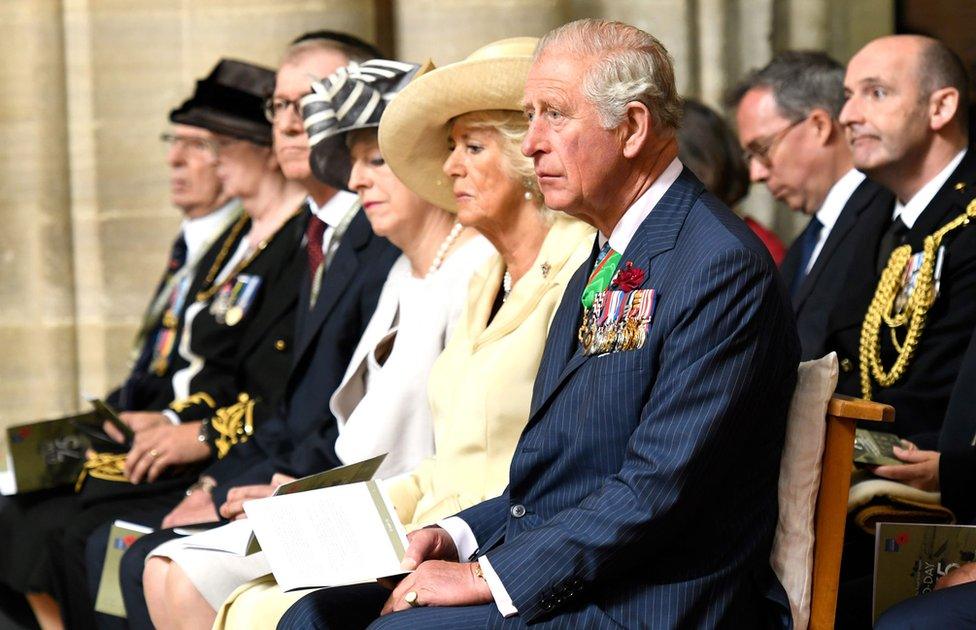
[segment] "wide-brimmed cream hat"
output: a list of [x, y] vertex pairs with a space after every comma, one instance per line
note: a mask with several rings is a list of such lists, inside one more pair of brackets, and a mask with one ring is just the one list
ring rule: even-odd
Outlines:
[[388, 106], [383, 114], [379, 129], [379, 145], [384, 159], [401, 181], [423, 198], [441, 208], [456, 211], [453, 183], [441, 168], [449, 155], [448, 142], [450, 120], [465, 113], [486, 110], [506, 110], [521, 111], [525, 84], [538, 38], [518, 37], [501, 40], [482, 47], [462, 61], [439, 68], [417, 78], [404, 88]]

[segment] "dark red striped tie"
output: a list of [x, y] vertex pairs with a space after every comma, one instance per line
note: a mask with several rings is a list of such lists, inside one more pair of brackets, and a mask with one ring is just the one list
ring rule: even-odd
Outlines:
[[309, 221], [306, 231], [306, 243], [310, 277], [314, 278], [319, 266], [324, 262], [323, 243], [323, 238], [327, 225], [323, 220], [313, 213]]

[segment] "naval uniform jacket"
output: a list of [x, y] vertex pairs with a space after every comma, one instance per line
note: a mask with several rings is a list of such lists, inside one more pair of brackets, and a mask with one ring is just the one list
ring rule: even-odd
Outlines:
[[[171, 290], [167, 283], [170, 272], [166, 271], [162, 276], [144, 317], [140, 336], [145, 336], [139, 355], [124, 382], [106, 395], [106, 402], [114, 408], [121, 411], [161, 410], [173, 400], [172, 377], [173, 371], [169, 362], [165, 372], [158, 374], [150, 369], [156, 338], [161, 330], [165, 307], [153, 313], [153, 308], [162, 291]], [[226, 234], [227, 226], [232, 225], [241, 214], [239, 203], [235, 200], [214, 212], [224, 215], [220, 225], [225, 226], [217, 233], [218, 228], [214, 226], [210, 245], [199, 256], [196, 261], [186, 261], [193, 267], [189, 270], [190, 282], [183, 304], [188, 304], [192, 299], [192, 292], [200, 288], [210, 265], [220, 248], [222, 239]], [[182, 334], [185, 309], [177, 313], [177, 323], [174, 331], [175, 339], [171, 356], [176, 356], [176, 347]]]
[[[208, 308], [215, 298], [209, 298], [191, 322], [192, 331], [187, 339], [196, 354], [204, 359], [204, 365], [191, 381], [193, 395], [186, 401], [174, 401], [171, 409], [185, 422], [210, 418], [216, 410], [234, 403], [243, 395], [267, 405], [275, 405], [283, 394], [291, 356], [290, 352], [299, 293], [307, 258], [302, 243], [307, 216], [307, 212], [300, 212], [285, 222], [260, 254], [239, 273], [262, 279], [239, 323], [232, 325], [220, 321]], [[197, 477], [199, 466], [173, 468], [154, 482], [135, 485], [88, 477], [80, 494], [86, 504], [120, 496], [151, 495], [190, 485]], [[222, 266], [225, 262], [218, 261], [219, 251], [225, 247], [229, 258], [248, 231], [247, 223], [234, 237], [233, 225], [224, 232], [201, 262], [200, 271], [188, 297], [191, 301], [204, 286], [207, 273], [215, 263]], [[175, 373], [189, 364], [175, 349], [171, 355], [169, 373]], [[234, 286], [237, 275], [221, 280], [222, 285]], [[255, 432], [260, 432], [260, 416], [254, 418]]]
[[[949, 233], [942, 242], [946, 249], [938, 297], [928, 312], [925, 325], [914, 356], [904, 376], [890, 387], [884, 388], [874, 382], [872, 399], [895, 406], [895, 423], [886, 429], [913, 440], [921, 448], [934, 448], [963, 356], [976, 322], [976, 222]], [[837, 389], [839, 393], [861, 397], [859, 354], [861, 326], [878, 283], [875, 260], [882, 235], [891, 221], [894, 205], [894, 196], [879, 195], [855, 230], [857, 246], [844, 281], [848, 285], [843, 298], [828, 319], [826, 351], [836, 350], [841, 363]], [[976, 150], [971, 146], [962, 161], [909, 230], [907, 240], [915, 252], [921, 252], [924, 238], [962, 213], [976, 194]], [[888, 329], [881, 323], [881, 354], [884, 366], [889, 370], [896, 357]]]
[[[481, 545], [475, 556], [486, 555], [524, 623], [550, 627], [642, 627], [659, 628], [760, 627], [771, 611], [788, 616], [783, 593], [768, 563], [777, 514], [777, 483], [788, 408], [796, 379], [799, 345], [786, 289], [766, 249], [747, 227], [685, 169], [637, 230], [620, 260], [647, 271], [642, 287], [656, 289], [657, 303], [643, 348], [600, 355], [584, 355], [576, 338], [582, 315], [580, 299], [594, 260], [581, 267], [569, 285], [552, 324], [535, 385], [530, 415], [510, 466], [510, 487], [500, 496], [459, 513]], [[435, 612], [447, 622], [455, 611], [446, 607]], [[779, 604], [771, 605], [766, 594], [777, 594]]]
[[[853, 252], [863, 245], [857, 240], [855, 228], [867, 209], [880, 197], [891, 200], [891, 194], [882, 187], [868, 180], [863, 180], [847, 200], [812, 267], [803, 279], [792, 300], [801, 346], [801, 361], [819, 358], [829, 352], [826, 347], [827, 321], [838, 300], [843, 298], [848, 279], [847, 275]], [[781, 267], [781, 273], [785, 279], [794, 278], [802, 261], [802, 245], [798, 239], [789, 247]]]
[[[174, 353], [175, 378], [180, 378], [180, 370], [187, 369], [192, 375], [188, 380], [189, 400], [175, 402], [169, 406], [183, 422], [209, 418], [215, 410], [232, 404], [242, 396], [275, 404], [282, 395], [291, 359], [292, 338], [299, 293], [307, 258], [302, 243], [308, 215], [303, 209], [285, 222], [260, 254], [236, 274], [219, 280], [220, 287], [233, 296], [235, 287], [239, 289], [229, 308], [244, 307], [239, 322], [215, 307], [221, 291], [205, 301], [192, 304], [187, 308], [196, 311], [188, 331], [181, 339], [179, 351]], [[249, 221], [227, 250], [231, 256], [249, 229]], [[189, 368], [187, 353], [203, 364]], [[258, 285], [253, 289], [237, 282], [245, 279]], [[250, 293], [246, 300], [241, 296]], [[206, 394], [206, 402], [200, 394]]]
[[338, 433], [337, 423], [329, 408], [329, 402], [375, 309], [383, 284], [400, 251], [388, 241], [374, 234], [364, 213], [360, 209], [349, 224], [332, 261], [322, 274], [317, 300], [310, 309], [311, 279], [306, 265], [299, 295], [292, 349], [292, 360], [281, 402], [277, 405], [257, 404], [254, 409], [255, 425], [260, 427], [248, 442], [235, 446], [226, 457], [203, 471], [217, 480], [218, 485], [214, 492], [214, 503], [219, 507], [226, 499], [226, 492], [233, 486], [269, 483], [274, 472], [290, 474], [305, 469], [301, 453], [311, 453], [335, 466], [342, 465], [333, 449]]

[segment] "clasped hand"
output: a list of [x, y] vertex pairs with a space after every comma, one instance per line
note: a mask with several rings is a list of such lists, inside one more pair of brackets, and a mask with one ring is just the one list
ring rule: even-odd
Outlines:
[[[382, 610], [382, 615], [412, 607], [404, 598], [408, 592], [416, 593], [416, 606], [460, 606], [490, 603], [493, 599], [486, 582], [475, 574], [475, 562], [460, 563], [455, 545], [449, 534], [439, 526], [412, 531], [408, 536], [409, 543], [402, 565], [405, 570], [414, 570], [396, 585]], [[383, 581], [385, 585], [392, 587], [391, 583]]]
[[[125, 473], [131, 483], [138, 484], [144, 480], [154, 482], [167, 467], [201, 461], [209, 457], [209, 447], [198, 439], [200, 422], [194, 422], [173, 425], [162, 413], [135, 412], [120, 414], [120, 419], [133, 429], [135, 436], [126, 458]], [[123, 435], [113, 426], [106, 422], [103, 429], [113, 438], [120, 442], [124, 441]]]

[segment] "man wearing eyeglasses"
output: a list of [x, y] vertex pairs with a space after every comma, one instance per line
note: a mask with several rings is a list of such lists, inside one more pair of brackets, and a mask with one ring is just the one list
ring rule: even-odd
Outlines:
[[[173, 322], [173, 313], [168, 307], [175, 303], [184, 303], [190, 283], [184, 280], [194, 278], [198, 264], [215, 240], [240, 215], [240, 208], [236, 201], [227, 199], [216, 174], [216, 147], [212, 133], [199, 127], [174, 122], [172, 128], [160, 137], [168, 145], [166, 159], [169, 168], [170, 200], [181, 211], [184, 218], [162, 277], [145, 313], [134, 345], [132, 370], [123, 384], [108, 396], [108, 402], [120, 411], [144, 409], [170, 389], [169, 376], [164, 368], [168, 358], [155, 340], [164, 327], [178, 328], [180, 315]], [[178, 120], [178, 109], [170, 115]]]
[[888, 195], [880, 186], [865, 180], [864, 174], [854, 169], [850, 151], [837, 118], [844, 103], [843, 67], [825, 54], [818, 52], [787, 52], [778, 56], [764, 67], [751, 73], [732, 91], [730, 101], [735, 106], [739, 137], [752, 181], [764, 183], [776, 199], [785, 203], [793, 210], [811, 216], [808, 225], [790, 247], [781, 266], [781, 272], [790, 289], [801, 342], [803, 360], [817, 358], [829, 352], [826, 342], [830, 314], [839, 299], [843, 299], [845, 271], [857, 242], [853, 235], [855, 225], [862, 221], [866, 210], [880, 198]]
[[[170, 112], [171, 127], [160, 137], [166, 145], [166, 162], [169, 168], [170, 202], [181, 212], [183, 219], [160, 280], [145, 312], [132, 351], [133, 364], [125, 381], [106, 396], [107, 402], [125, 414], [135, 430], [151, 419], [140, 410], [163, 408], [173, 397], [170, 363], [173, 344], [160, 343], [163, 338], [182, 329], [184, 312], [175, 305], [184, 304], [201, 261], [217, 239], [241, 213], [239, 204], [225, 195], [217, 174], [216, 140], [211, 132], [185, 122], [182, 108]], [[48, 535], [47, 526], [51, 523], [66, 522], [77, 513], [74, 490], [68, 487], [21, 495], [4, 501], [0, 507], [0, 530], [7, 541], [18, 540], [19, 544], [11, 544], [0, 558], [0, 571], [7, 585], [19, 592], [30, 592], [28, 599], [40, 620], [46, 612], [56, 613], [49, 595], [40, 593], [37, 585], [52, 586], [49, 582], [35, 577], [47, 568], [46, 553], [37, 553], [42, 540], [31, 536]], [[18, 597], [11, 592], [0, 603], [0, 610], [10, 615], [19, 605]]]
[[[273, 408], [257, 405], [253, 408], [255, 433], [246, 443], [235, 446], [228, 455], [203, 471], [200, 483], [188, 489], [186, 497], [168, 513], [161, 524], [165, 529], [214, 519], [231, 489], [240, 497], [268, 496], [274, 488], [270, 485], [276, 470], [291, 473], [340, 465], [333, 446], [339, 430], [328, 403], [374, 310], [388, 272], [400, 252], [389, 242], [373, 233], [356, 195], [331, 188], [313, 177], [309, 162], [310, 148], [297, 102], [311, 91], [312, 80], [328, 76], [340, 67], [383, 55], [358, 38], [342, 33], [318, 30], [297, 38], [287, 49], [278, 70], [274, 92], [265, 105], [265, 115], [272, 124], [273, 145], [278, 164], [287, 179], [301, 183], [307, 191], [309, 215], [305, 241], [309, 262], [299, 299], [292, 362], [282, 403]], [[141, 582], [145, 557], [160, 543], [175, 536], [171, 528], [145, 536], [128, 550], [122, 561], [120, 576], [130, 627], [149, 627], [149, 618]], [[106, 542], [107, 526], [93, 533], [88, 542], [89, 576], [99, 575]]]

